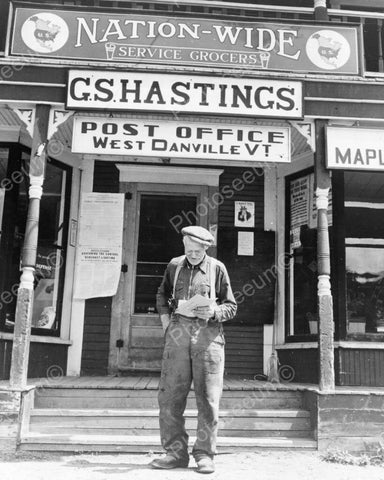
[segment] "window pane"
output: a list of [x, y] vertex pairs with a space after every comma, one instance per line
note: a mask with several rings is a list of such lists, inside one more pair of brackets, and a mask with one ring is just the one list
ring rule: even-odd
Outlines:
[[62, 247], [65, 197], [66, 172], [54, 164], [48, 163], [47, 165], [43, 196], [41, 200], [40, 213], [39, 232], [36, 267], [35, 284], [32, 326], [39, 328], [58, 329], [58, 302], [60, 283], [60, 273], [63, 266]]
[[384, 331], [384, 248], [356, 247], [346, 246], [346, 253], [347, 298], [347, 324], [349, 333], [380, 332]]
[[345, 172], [344, 176], [345, 188], [345, 243], [346, 265], [346, 316], [348, 333], [373, 333], [384, 332], [384, 224], [382, 220], [384, 215], [384, 175], [379, 172]]
[[17, 291], [19, 285], [21, 273], [20, 266], [22, 248], [24, 240], [26, 218], [27, 218], [28, 199], [27, 195], [28, 187], [28, 180], [26, 163], [29, 155], [12, 150], [10, 154], [9, 161], [12, 167], [7, 171], [14, 180], [7, 190], [6, 195], [6, 202], [9, 206], [6, 215], [3, 219], [4, 225], [7, 230], [8, 241], [5, 246], [6, 264], [5, 269], [7, 273], [4, 285], [4, 291], [7, 292], [7, 300], [4, 306], [3, 313], [5, 316], [5, 326], [13, 328], [16, 307]]
[[[290, 265], [288, 272], [288, 286], [289, 290], [288, 305], [289, 326], [288, 335], [302, 335], [318, 333], [317, 292], [318, 277], [317, 272], [317, 214], [314, 173], [310, 173], [288, 181], [289, 201], [289, 252], [291, 256]], [[332, 192], [330, 191], [329, 197], [328, 220], [331, 245], [332, 227]]]
[[[66, 188], [68, 171], [53, 163], [48, 160], [40, 205], [39, 229], [34, 288], [34, 300], [32, 314], [32, 328], [58, 331], [62, 300], [63, 279], [65, 260], [63, 245], [66, 229]], [[10, 202], [11, 207], [7, 211], [7, 218], [2, 218], [7, 225], [7, 235], [11, 237], [5, 248], [7, 260], [7, 273], [3, 291], [7, 293], [7, 300], [1, 313], [6, 327], [12, 329], [14, 325], [16, 308], [17, 292], [21, 274], [20, 267], [21, 255], [24, 242], [28, 205], [28, 183], [27, 166], [29, 158], [29, 153], [22, 153], [17, 162], [12, 158], [12, 171], [18, 173], [12, 177], [16, 180], [7, 194], [6, 202]]]

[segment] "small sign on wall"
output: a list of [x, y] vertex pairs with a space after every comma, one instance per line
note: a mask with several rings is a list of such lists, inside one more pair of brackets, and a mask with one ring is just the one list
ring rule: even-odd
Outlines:
[[356, 170], [367, 171], [384, 171], [384, 144], [383, 129], [372, 128], [328, 126], [326, 130], [327, 147], [326, 165], [328, 169]]
[[235, 201], [235, 218], [234, 225], [235, 227], [250, 228], [255, 228], [255, 203], [253, 202], [239, 201]]
[[238, 250], [237, 254], [240, 256], [253, 256], [254, 254], [254, 232], [243, 231], [239, 231], [238, 234]]

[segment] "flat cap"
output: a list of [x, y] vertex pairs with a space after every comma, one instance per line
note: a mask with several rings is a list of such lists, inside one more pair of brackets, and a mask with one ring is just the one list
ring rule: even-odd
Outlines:
[[212, 245], [214, 241], [214, 238], [210, 232], [206, 229], [202, 227], [198, 226], [187, 226], [182, 229], [181, 232], [184, 236], [188, 236], [189, 237], [194, 241], [203, 245], [208, 246]]

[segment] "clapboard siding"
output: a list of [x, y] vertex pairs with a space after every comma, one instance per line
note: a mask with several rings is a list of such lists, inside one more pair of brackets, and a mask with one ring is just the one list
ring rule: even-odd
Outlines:
[[[111, 297], [106, 298], [99, 298], [90, 300], [86, 302], [85, 311], [85, 318], [83, 338], [83, 344], [81, 368], [82, 375], [103, 375], [107, 374], [108, 366], [109, 343], [110, 337], [111, 305]], [[100, 331], [100, 322], [103, 321], [103, 332]], [[98, 320], [94, 324], [94, 318]]]
[[[234, 201], [251, 201], [255, 202], [255, 229], [264, 229], [264, 177], [262, 169], [240, 168], [233, 168], [227, 167], [220, 177], [220, 190], [223, 196], [223, 201], [219, 208], [219, 227], [227, 227], [234, 228]], [[254, 174], [252, 178], [248, 175], [244, 175], [249, 172]]]
[[337, 356], [340, 367], [338, 373], [338, 384], [342, 385], [357, 386], [371, 386], [384, 387], [384, 351], [371, 349], [367, 350], [351, 349], [338, 349]]
[[228, 375], [244, 375], [254, 377], [255, 375], [263, 373], [263, 326], [254, 326], [252, 327], [239, 325], [237, 326], [232, 326], [224, 324], [224, 331], [226, 344], [225, 349], [225, 373]]
[[[27, 378], [48, 378], [59, 377], [66, 374], [67, 357], [68, 345], [54, 344], [35, 342], [30, 342], [30, 348], [28, 370]], [[0, 380], [8, 380], [10, 375], [12, 350], [12, 346], [13, 342], [9, 340], [0, 340]]]
[[[223, 194], [224, 199], [219, 208], [218, 251], [218, 258], [225, 263], [229, 273], [233, 290], [238, 301], [238, 312], [235, 320], [230, 324], [255, 325], [261, 325], [273, 323], [274, 297], [276, 274], [274, 270], [275, 254], [275, 232], [264, 232], [264, 177], [262, 169], [240, 168], [226, 168], [220, 178], [220, 190]], [[234, 209], [235, 201], [249, 201], [255, 203], [255, 228], [245, 228], [234, 227]], [[254, 235], [254, 256], [237, 256], [238, 232], [241, 230], [252, 231]]]
[[[85, 302], [85, 310], [81, 372], [85, 375], [103, 375], [107, 374], [108, 364], [112, 300], [110, 296], [109, 298], [102, 298], [90, 299]], [[119, 189], [119, 173], [114, 163], [108, 162], [95, 161], [93, 192], [118, 193]]]
[[[274, 262], [275, 238], [273, 233], [264, 232], [264, 175], [261, 169], [254, 170], [250, 168], [226, 168], [220, 178], [220, 190], [223, 195], [223, 200], [219, 208], [218, 243], [218, 257], [227, 267], [230, 277], [233, 290], [238, 301], [238, 312], [234, 320], [224, 324], [224, 329], [226, 341], [226, 349], [225, 372], [229, 375], [252, 376], [263, 373], [263, 324], [273, 322], [274, 294], [275, 276], [266, 276], [265, 272], [272, 267]], [[234, 228], [235, 210], [235, 201], [249, 201], [255, 203], [255, 227], [244, 229]], [[254, 231], [254, 257], [237, 255], [238, 230]], [[248, 295], [243, 295], [244, 287], [249, 284], [252, 286], [247, 288]], [[253, 173], [252, 178], [249, 172]]]

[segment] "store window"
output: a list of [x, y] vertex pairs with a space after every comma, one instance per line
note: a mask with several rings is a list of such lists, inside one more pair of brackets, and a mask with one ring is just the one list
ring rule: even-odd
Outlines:
[[[314, 335], [318, 333], [317, 284], [318, 280], [317, 269], [317, 214], [315, 190], [314, 172], [306, 171], [287, 178], [287, 239], [287, 249], [290, 259], [286, 274], [287, 282], [287, 321], [286, 329], [288, 336]], [[328, 198], [330, 198], [328, 214], [330, 237], [332, 237], [332, 191]]]
[[[43, 188], [43, 194], [40, 206], [40, 218], [34, 288], [34, 298], [32, 320], [32, 333], [39, 334], [59, 335], [65, 264], [65, 248], [67, 239], [71, 170], [58, 162], [48, 160]], [[1, 251], [0, 260], [1, 264], [0, 273], [1, 298], [0, 307], [0, 328], [5, 331], [12, 331], [14, 327], [17, 293], [21, 273], [20, 268], [21, 253], [24, 241], [28, 204], [28, 169], [29, 153], [18, 148], [2, 149], [3, 156], [0, 170], [3, 184], [7, 187], [3, 193]]]
[[346, 310], [347, 334], [384, 333], [384, 182], [384, 174], [376, 172], [344, 172], [344, 179], [345, 258], [346, 272]]

